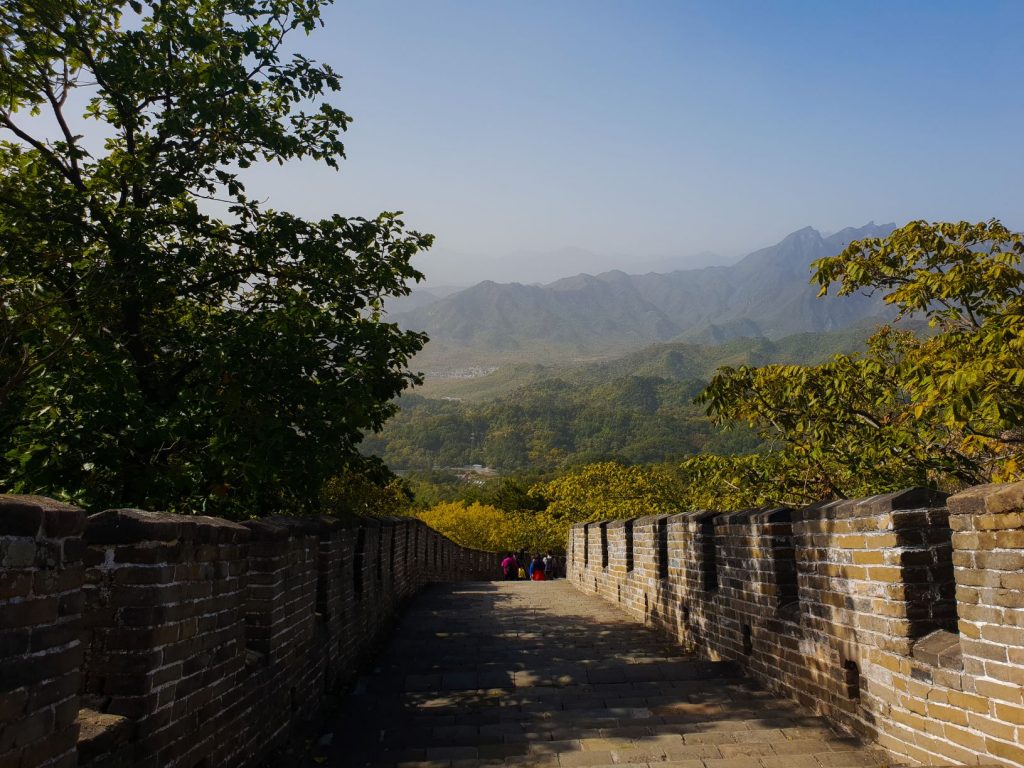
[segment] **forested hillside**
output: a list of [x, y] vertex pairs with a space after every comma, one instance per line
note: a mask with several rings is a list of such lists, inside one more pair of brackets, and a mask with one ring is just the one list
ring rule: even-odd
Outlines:
[[[612, 361], [570, 368], [532, 366], [519, 371], [527, 383], [516, 385], [502, 371], [466, 384], [467, 394], [475, 399], [427, 398], [411, 393], [400, 398], [401, 410], [380, 434], [368, 437], [362, 445], [365, 452], [380, 455], [392, 469], [420, 469], [481, 463], [506, 472], [525, 470], [547, 472], [570, 466], [611, 459], [632, 463], [661, 462], [701, 452], [727, 453], [752, 451], [760, 442], [749, 432], [741, 429], [725, 432], [711, 423], [694, 399], [720, 365], [818, 362], [837, 352], [860, 348], [870, 329], [863, 328], [828, 334], [801, 334], [776, 341], [761, 338], [736, 340], [716, 347], [682, 343], [656, 345]], [[496, 396], [488, 396], [490, 378], [496, 379]]]

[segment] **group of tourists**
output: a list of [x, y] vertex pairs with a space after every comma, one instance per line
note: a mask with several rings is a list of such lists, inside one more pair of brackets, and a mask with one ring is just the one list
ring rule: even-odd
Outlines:
[[510, 552], [501, 562], [502, 573], [505, 580], [523, 580], [542, 581], [557, 578], [560, 564], [557, 558], [549, 551], [543, 558], [539, 553], [530, 558], [525, 551], [518, 554]]

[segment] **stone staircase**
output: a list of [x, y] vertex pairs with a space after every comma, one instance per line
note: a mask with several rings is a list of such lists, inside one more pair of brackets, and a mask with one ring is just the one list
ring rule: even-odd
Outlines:
[[563, 582], [494, 582], [433, 587], [418, 599], [404, 617], [372, 673], [360, 679], [318, 744], [313, 741], [305, 758], [307, 765], [448, 768], [486, 766], [676, 766], [680, 768], [833, 768], [894, 766], [885, 753], [830, 729], [823, 719], [804, 713], [796, 704], [768, 693], [726, 663], [711, 663], [688, 656], [656, 633], [639, 626], [606, 602], [580, 594]]

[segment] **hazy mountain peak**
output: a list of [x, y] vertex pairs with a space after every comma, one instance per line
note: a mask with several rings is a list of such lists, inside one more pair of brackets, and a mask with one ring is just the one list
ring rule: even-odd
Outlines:
[[822, 237], [821, 233], [811, 226], [806, 226], [791, 233], [784, 238], [780, 243], [791, 242], [796, 240], [817, 239], [821, 239]]
[[896, 227], [895, 223], [877, 225], [873, 220], [861, 227], [847, 227], [829, 236], [825, 241], [837, 254], [855, 240], [884, 237], [891, 233]]
[[496, 351], [555, 343], [590, 349], [665, 341], [680, 337], [712, 338], [717, 341], [761, 335], [773, 338], [800, 332], [840, 329], [887, 312], [879, 300], [861, 296], [816, 298], [817, 291], [810, 283], [810, 265], [814, 260], [836, 254], [853, 239], [887, 235], [895, 226], [869, 223], [861, 227], [848, 227], [826, 238], [810, 225], [790, 234], [776, 244], [751, 253], [734, 265], [677, 271], [663, 274], [630, 275], [618, 269], [593, 275], [585, 272], [544, 285], [501, 284], [489, 280], [429, 305], [395, 317], [406, 328], [426, 331], [434, 339]]

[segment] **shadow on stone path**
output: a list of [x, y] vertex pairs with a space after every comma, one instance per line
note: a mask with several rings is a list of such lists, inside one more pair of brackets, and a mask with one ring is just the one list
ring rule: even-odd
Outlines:
[[623, 764], [713, 768], [833, 768], [889, 765], [884, 754], [831, 731], [822, 719], [804, 714], [797, 705], [767, 693], [725, 663], [713, 663], [687, 656], [663, 637], [643, 627], [600, 599], [582, 594], [561, 580], [550, 582], [493, 582], [432, 586], [414, 601], [372, 674], [360, 679], [329, 727], [334, 739], [315, 762], [339, 768], [353, 766], [596, 766]]

